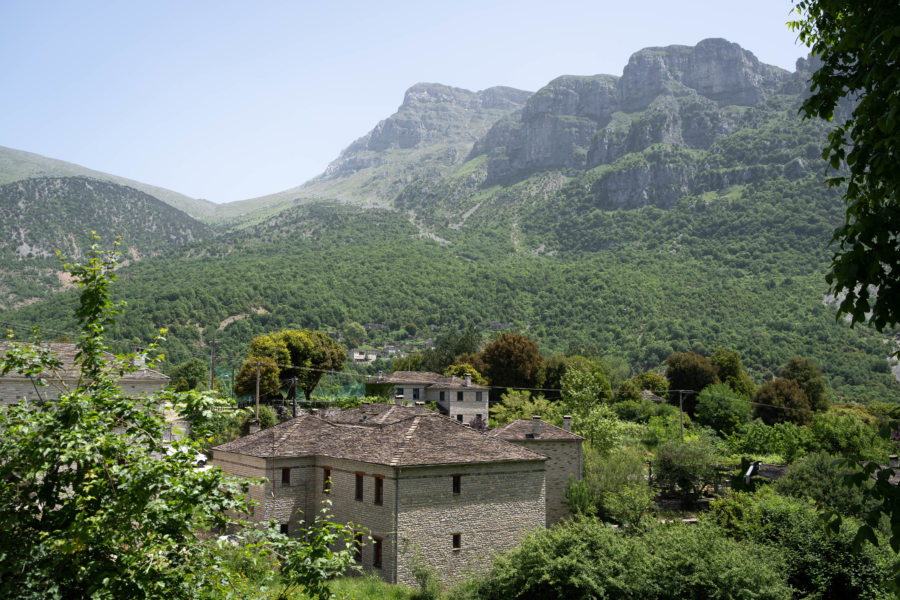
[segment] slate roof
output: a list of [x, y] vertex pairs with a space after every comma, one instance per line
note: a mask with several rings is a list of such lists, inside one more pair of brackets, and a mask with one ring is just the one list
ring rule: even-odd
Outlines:
[[543, 461], [545, 457], [499, 439], [490, 438], [438, 413], [421, 408], [403, 407], [390, 404], [378, 404], [336, 413], [328, 411], [320, 415], [304, 415], [270, 428], [218, 446], [214, 450], [259, 457], [286, 457], [319, 456], [393, 466], [417, 466], [522, 461]]
[[[62, 365], [52, 372], [41, 373], [39, 377], [50, 380], [77, 380], [81, 374], [75, 365], [75, 358], [77, 351], [77, 345], [73, 342], [43, 342], [39, 345], [43, 348], [49, 348]], [[117, 379], [120, 381], [158, 381], [162, 383], [169, 381], [169, 377], [155, 370], [144, 367], [127, 373]], [[0, 355], [4, 355], [14, 345], [21, 342], [0, 341]], [[0, 381], [5, 377], [11, 378], [24, 377], [18, 373], [10, 372], [6, 376], [0, 377]], [[104, 353], [104, 357], [111, 362], [114, 358], [112, 354]]]
[[380, 377], [370, 383], [386, 383], [398, 385], [413, 385], [418, 384], [428, 388], [439, 389], [471, 389], [481, 391], [491, 389], [488, 387], [474, 383], [466, 384], [464, 379], [456, 376], [446, 376], [431, 372], [407, 371], [396, 371], [388, 375]]
[[489, 437], [511, 441], [532, 440], [551, 440], [555, 441], [564, 440], [583, 440], [584, 438], [563, 429], [541, 420], [540, 437], [535, 438], [533, 434], [533, 426], [532, 419], [520, 419], [488, 431], [485, 435]]

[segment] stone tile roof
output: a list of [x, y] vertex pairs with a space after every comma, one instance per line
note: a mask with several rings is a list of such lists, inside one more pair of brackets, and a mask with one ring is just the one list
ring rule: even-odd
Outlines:
[[[52, 372], [41, 373], [40, 377], [50, 380], [65, 380], [70, 381], [79, 379], [80, 373], [75, 364], [75, 357], [77, 353], [77, 345], [73, 342], [44, 342], [39, 345], [43, 348], [49, 348], [62, 365]], [[125, 374], [117, 379], [121, 381], [158, 381], [163, 384], [168, 381], [169, 377], [155, 370], [144, 367]], [[4, 355], [13, 345], [20, 342], [0, 341], [0, 355]], [[17, 373], [11, 372], [4, 377], [14, 378], [22, 376]], [[109, 361], [113, 360], [113, 354], [104, 353], [104, 357]]]
[[429, 410], [385, 404], [380, 404], [344, 411], [339, 414], [327, 412], [322, 415], [304, 415], [270, 428], [218, 446], [212, 450], [261, 457], [296, 457], [312, 455], [394, 466], [416, 466], [547, 460], [543, 456], [502, 440], [489, 438], [451, 419]]
[[584, 438], [563, 429], [541, 420], [540, 437], [536, 438], [533, 435], [533, 423], [531, 419], [520, 419], [488, 431], [485, 435], [489, 437], [511, 441], [530, 440], [583, 440]]
[[488, 387], [474, 383], [466, 384], [464, 379], [456, 376], [446, 376], [431, 372], [405, 371], [396, 371], [388, 375], [380, 377], [370, 383], [388, 383], [398, 385], [413, 385], [418, 384], [428, 388], [439, 389], [469, 389], [482, 391], [491, 389]]

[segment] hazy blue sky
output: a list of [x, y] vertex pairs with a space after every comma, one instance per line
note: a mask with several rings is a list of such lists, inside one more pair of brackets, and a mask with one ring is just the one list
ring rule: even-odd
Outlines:
[[621, 74], [630, 54], [644, 47], [694, 43], [709, 37], [723, 37], [753, 52], [761, 60], [793, 71], [796, 58], [807, 54], [785, 25], [792, 6], [789, 0], [695, 1], [530, 1], [500, 2], [456, 0], [441, 2], [244, 1], [81, 1], [0, 0], [0, 58], [3, 66], [0, 99], [0, 145], [25, 150], [219, 202], [250, 198], [293, 187], [322, 172], [343, 148], [397, 110], [407, 88], [418, 81], [437, 82], [477, 91], [498, 84], [534, 91], [561, 74]]

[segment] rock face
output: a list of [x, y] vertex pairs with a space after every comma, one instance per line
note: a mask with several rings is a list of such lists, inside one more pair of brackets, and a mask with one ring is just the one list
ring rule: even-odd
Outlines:
[[521, 111], [498, 122], [474, 147], [470, 156], [488, 155], [488, 180], [496, 180], [537, 169], [550, 168], [588, 169], [613, 162], [629, 153], [639, 152], [655, 144], [706, 149], [719, 137], [733, 131], [738, 122], [734, 108], [759, 105], [793, 78], [787, 71], [760, 63], [753, 54], [726, 40], [709, 38], [692, 47], [678, 46], [645, 49], [633, 54], [621, 77], [602, 75], [590, 77], [565, 76], [556, 79], [530, 97]]
[[[494, 87], [478, 92], [432, 83], [418, 83], [407, 90], [402, 104], [394, 115], [382, 121], [371, 131], [346, 148], [337, 159], [329, 165], [323, 176], [325, 180], [349, 175], [362, 169], [379, 165], [385, 161], [385, 153], [392, 150], [422, 149], [440, 144], [449, 145], [462, 144], [468, 150], [498, 119], [522, 107], [532, 93], [506, 87]], [[454, 163], [465, 157], [465, 152], [459, 157], [450, 157]]]

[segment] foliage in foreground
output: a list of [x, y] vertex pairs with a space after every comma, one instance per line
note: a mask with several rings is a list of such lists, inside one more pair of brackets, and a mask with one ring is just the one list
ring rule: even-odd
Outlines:
[[[230, 596], [242, 574], [231, 572], [211, 536], [213, 531], [243, 525], [230, 515], [245, 515], [249, 507], [245, 494], [247, 486], [225, 477], [220, 469], [195, 469], [196, 443], [188, 440], [164, 445], [163, 399], [188, 418], [203, 412], [209, 397], [197, 393], [131, 397], [117, 386], [117, 380], [132, 368], [133, 357], [108, 357], [103, 335], [117, 313], [108, 296], [118, 254], [102, 252], [94, 245], [86, 263], [68, 267], [83, 292], [77, 314], [82, 329], [75, 362], [81, 374], [74, 390], [63, 392], [57, 400], [26, 403], [0, 409], [0, 531], [0, 596], [13, 599], [217, 598]], [[351, 560], [352, 528], [332, 524], [322, 518], [306, 531], [305, 540], [292, 539], [265, 528], [248, 529], [244, 534], [255, 539], [246, 550], [275, 557], [283, 595], [293, 588], [302, 589], [313, 598], [329, 598], [328, 578], [347, 567]], [[0, 374], [23, 373], [42, 385], [41, 375], [59, 363], [41, 346], [15, 343], [0, 359]]]

